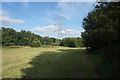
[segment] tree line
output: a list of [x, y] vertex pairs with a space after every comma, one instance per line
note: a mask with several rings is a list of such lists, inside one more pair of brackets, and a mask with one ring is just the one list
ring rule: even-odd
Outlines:
[[61, 40], [62, 39], [58, 39], [59, 42], [56, 43], [56, 38], [43, 37], [39, 35], [32, 33], [30, 32], [32, 31], [28, 31], [22, 30], [19, 32], [18, 32], [11, 28], [8, 28], [2, 27], [2, 45], [5, 46], [28, 46], [35, 47], [39, 47], [43, 45], [51, 45], [55, 46], [59, 45], [59, 46], [74, 47], [78, 47], [82, 46], [82, 38], [65, 38]]
[[102, 55], [102, 61], [103, 59], [106, 63], [113, 64], [111, 68], [112, 71], [113, 69], [111, 76], [118, 76], [120, 73], [119, 74], [120, 68], [119, 70], [120, 60], [120, 41], [119, 43], [120, 39], [120, 2], [106, 2], [102, 3], [99, 3], [99, 4], [95, 6], [94, 10], [88, 13], [88, 16], [83, 19], [83, 27], [85, 30], [86, 31], [82, 33], [83, 42], [84, 46], [88, 47], [87, 48], [87, 52], [92, 54], [95, 53], [99, 55], [99, 54]]
[[43, 37], [40, 36], [36, 34], [32, 33], [30, 32], [32, 31], [28, 31], [22, 30], [19, 32], [18, 32], [11, 28], [8, 28], [2, 27], [2, 45], [5, 46], [27, 46], [36, 47], [40, 47], [42, 45], [49, 45], [53, 43], [55, 43], [56, 38], [55, 40], [55, 38]]
[[59, 45], [61, 46], [70, 47], [83, 47], [83, 42], [82, 44], [83, 39], [79, 37], [75, 38], [69, 37], [70, 38], [66, 38], [62, 39]]

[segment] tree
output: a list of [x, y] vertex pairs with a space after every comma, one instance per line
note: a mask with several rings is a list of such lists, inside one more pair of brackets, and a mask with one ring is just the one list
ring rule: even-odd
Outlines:
[[42, 41], [42, 37], [33, 33], [32, 33], [29, 31], [21, 30], [23, 31], [17, 32], [13, 29], [11, 28], [6, 28], [2, 27], [2, 45], [5, 46], [30, 46], [30, 44], [34, 41], [32, 40], [36, 39], [40, 41]]
[[[120, 2], [109, 2], [104, 3], [100, 3], [97, 5], [96, 5], [94, 10], [88, 13], [88, 16], [83, 19], [83, 27], [85, 30], [82, 34], [83, 42], [84, 46], [88, 47], [87, 48], [87, 52], [92, 54], [93, 53], [100, 54], [102, 58], [102, 62], [103, 60], [105, 64], [111, 64], [110, 66], [112, 70], [110, 75], [108, 76], [113, 76], [113, 75], [117, 77], [119, 77], [120, 72], [119, 74], [120, 68], [119, 70], [120, 64], [120, 41], [119, 43], [120, 39], [120, 23], [119, 25], [120, 21]], [[109, 74], [108, 72], [107, 74]]]
[[73, 47], [78, 47], [82, 46], [82, 44], [81, 46], [82, 42], [81, 38], [64, 38], [64, 39], [60, 41], [60, 46]]
[[[112, 46], [120, 45], [119, 42], [120, 38], [119, 37], [120, 34], [118, 32], [120, 31], [119, 24], [119, 18], [120, 10], [119, 12], [120, 8], [119, 3], [100, 3], [100, 4], [96, 6], [94, 10], [87, 14], [89, 15], [87, 17], [83, 19], [83, 27], [85, 30], [84, 34], [83, 32], [82, 35], [82, 36], [84, 40], [84, 42], [83, 42], [86, 47], [90, 47], [89, 49], [90, 51], [99, 50], [100, 48]], [[119, 44], [116, 44], [117, 43]]]
[[40, 47], [41, 46], [41, 42], [37, 39], [35, 39], [35, 41], [34, 39], [30, 45], [32, 47]]
[[7, 28], [2, 28], [2, 42], [3, 46], [6, 46], [15, 45], [14, 41], [17, 39], [15, 39], [16, 33], [16, 31], [10, 28], [5, 29]]

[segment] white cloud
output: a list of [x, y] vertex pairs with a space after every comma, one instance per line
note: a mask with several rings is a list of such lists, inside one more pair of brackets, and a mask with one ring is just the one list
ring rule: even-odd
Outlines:
[[0, 10], [0, 15], [4, 15], [8, 14], [8, 11], [6, 11]]
[[55, 13], [64, 17], [69, 20], [69, 18], [70, 20], [73, 15], [72, 13], [75, 11], [74, 6], [73, 4], [69, 3], [59, 2], [57, 5], [58, 8], [60, 9], [59, 12], [57, 12]]
[[47, 25], [49, 26], [39, 27], [40, 26], [33, 28], [33, 31], [38, 32], [47, 33], [51, 32], [55, 32], [57, 29], [58, 28], [54, 25]]
[[[43, 33], [50, 33], [54, 32], [57, 33], [57, 27], [54, 25], [49, 25], [47, 26], [41, 27], [37, 27], [33, 28], [33, 31]], [[63, 30], [58, 33], [60, 33], [64, 35], [74, 36], [78, 36], [82, 33], [80, 32], [84, 32], [83, 31], [71, 29], [65, 29], [67, 30]]]
[[[0, 19], [1, 22], [2, 20], [2, 25], [4, 25], [15, 24], [19, 23], [17, 24], [24, 23], [24, 21], [23, 20], [15, 19], [9, 18], [11, 17], [2, 16]], [[0, 23], [0, 25], [1, 25], [1, 24]]]
[[[67, 17], [65, 18], [69, 20], [77, 17], [77, 18], [80, 17], [78, 18], [83, 17], [81, 16], [88, 13], [88, 12], [92, 7], [94, 3], [92, 2], [82, 2], [84, 3], [80, 2], [58, 2], [57, 7], [59, 10], [60, 11], [55, 12], [56, 14], [61, 15], [65, 17]], [[65, 0], [63, 0], [63, 1], [64, 1]]]
[[0, 21], [3, 23], [0, 23], [0, 25], [6, 25], [13, 24], [17, 24], [24, 23], [24, 21], [20, 19], [15, 19], [11, 18], [9, 14], [8, 15], [9, 12], [8, 11], [0, 10]]
[[70, 20], [70, 16], [66, 15], [68, 14], [63, 14], [59, 12], [53, 12], [53, 14], [56, 14], [66, 19]]
[[82, 33], [80, 32], [84, 32], [83, 31], [71, 29], [67, 29], [60, 32], [64, 35], [77, 36], [78, 36]]

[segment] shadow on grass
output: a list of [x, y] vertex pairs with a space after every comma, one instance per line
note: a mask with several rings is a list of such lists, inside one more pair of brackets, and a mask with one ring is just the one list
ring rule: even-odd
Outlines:
[[[32, 66], [30, 68], [26, 68], [21, 70], [21, 72], [25, 75], [20, 79], [25, 78], [80, 78], [85, 75], [81, 73], [83, 72], [81, 68], [81, 67], [85, 67], [81, 65], [83, 65], [84, 64], [80, 61], [84, 61], [82, 59], [82, 54], [86, 51], [83, 49], [70, 49], [64, 50], [60, 49], [54, 52], [50, 51], [43, 52], [43, 54], [41, 54], [33, 58], [31, 62], [30, 60], [29, 64]], [[91, 76], [91, 73], [88, 73], [88, 75], [90, 74]]]

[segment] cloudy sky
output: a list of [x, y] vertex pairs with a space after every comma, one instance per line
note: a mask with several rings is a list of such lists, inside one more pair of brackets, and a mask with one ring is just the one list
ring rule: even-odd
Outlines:
[[94, 9], [93, 3], [94, 4], [96, 3], [94, 2], [2, 2], [2, 9], [0, 11], [0, 16], [3, 18], [0, 18], [0, 21], [2, 21], [2, 24], [1, 24], [3, 27], [12, 28], [18, 31], [25, 30], [33, 32], [40, 35], [41, 36], [45, 36], [56, 37], [57, 35], [57, 25], [59, 21], [59, 17], [58, 15], [62, 16], [61, 21], [62, 25], [62, 29], [61, 33], [63, 34], [63, 37], [80, 37], [81, 32], [85, 31], [84, 30], [82, 27], [82, 24], [83, 18], [87, 16], [88, 12], [89, 12]]

